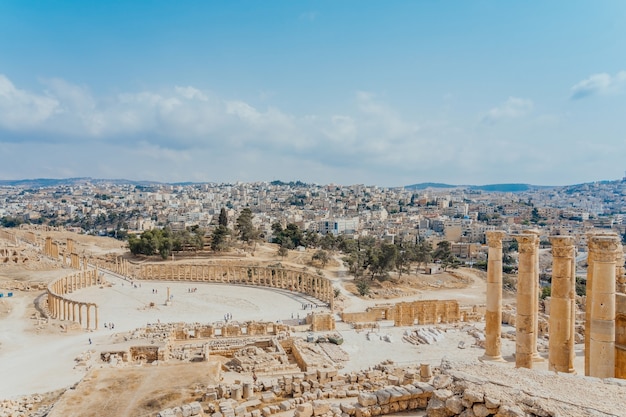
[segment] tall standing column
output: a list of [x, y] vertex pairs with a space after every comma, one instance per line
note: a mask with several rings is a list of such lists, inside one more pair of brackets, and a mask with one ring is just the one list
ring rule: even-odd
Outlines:
[[532, 318], [534, 331], [533, 330], [532, 353], [533, 362], [543, 362], [544, 360], [539, 354], [537, 349], [538, 345], [539, 326], [538, 324], [539, 302], [540, 291], [539, 278], [540, 267], [539, 262], [539, 257], [540, 231], [535, 229], [531, 230], [527, 232], [538, 236], [534, 244], [534, 250], [533, 254], [534, 260], [534, 274], [533, 278], [534, 286], [532, 297], [533, 303], [533, 314]]
[[506, 234], [504, 231], [488, 231], [486, 234], [487, 238], [488, 250], [487, 277], [485, 340], [485, 353], [482, 359], [491, 360], [502, 360], [501, 351], [501, 334], [502, 312], [502, 240]]
[[551, 238], [553, 262], [549, 325], [550, 332], [549, 343], [549, 370], [568, 373], [575, 373], [574, 360], [575, 356], [574, 347], [574, 334], [572, 330], [572, 324], [574, 320], [572, 305], [575, 301], [575, 271], [572, 267], [575, 254], [574, 239], [569, 236], [556, 236]]
[[589, 353], [589, 375], [601, 378], [610, 378], [615, 376], [615, 310], [616, 252], [619, 245], [619, 239], [617, 235], [592, 237], [594, 253], [593, 274], [593, 291], [591, 297], [591, 313]]
[[532, 368], [535, 338], [535, 331], [536, 327], [535, 322], [537, 314], [535, 307], [534, 297], [537, 297], [535, 280], [536, 272], [536, 259], [535, 255], [537, 251], [538, 241], [538, 236], [533, 233], [526, 233], [515, 237], [518, 242], [519, 260], [517, 290], [516, 342], [516, 367]]

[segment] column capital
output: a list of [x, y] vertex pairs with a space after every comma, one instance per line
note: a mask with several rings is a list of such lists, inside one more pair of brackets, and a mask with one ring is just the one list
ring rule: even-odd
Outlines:
[[575, 254], [574, 241], [573, 237], [569, 236], [552, 236], [549, 238], [552, 246], [552, 253], [553, 257], [566, 258], [573, 258]]
[[536, 251], [539, 241], [539, 234], [532, 232], [525, 233], [513, 236], [518, 242], [518, 253], [531, 253]]
[[602, 262], [614, 262], [616, 258], [616, 254], [622, 245], [617, 235], [613, 234], [614, 235], [596, 235], [592, 237], [589, 243], [589, 248], [594, 254], [594, 260]]
[[487, 239], [487, 243], [490, 248], [502, 248], [502, 241], [505, 236], [506, 236], [506, 232], [499, 230], [495, 231], [487, 231], [486, 234]]

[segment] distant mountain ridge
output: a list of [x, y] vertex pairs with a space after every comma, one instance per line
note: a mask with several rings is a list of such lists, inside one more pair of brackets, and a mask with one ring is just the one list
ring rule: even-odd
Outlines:
[[77, 177], [75, 178], [56, 179], [46, 178], [10, 180], [0, 180], [0, 186], [14, 186], [36, 188], [41, 188], [61, 186], [65, 185], [69, 186], [78, 185], [86, 183], [96, 184], [103, 183], [120, 184], [143, 185], [149, 185], [162, 184], [155, 181], [135, 181], [123, 179], [95, 179], [88, 177]]
[[[74, 178], [64, 178], [58, 179], [46, 178], [8, 180], [0, 180], [0, 186], [8, 186], [30, 188], [42, 188], [62, 186], [73, 186], [87, 183], [96, 184], [107, 184], [122, 185], [127, 184], [146, 187], [159, 185], [190, 186], [203, 184], [214, 183], [209, 181], [199, 182], [190, 181], [186, 182], [173, 182], [169, 183], [165, 182], [141, 180], [113, 179], [96, 179], [89, 177], [76, 177]], [[403, 188], [409, 190], [422, 190], [430, 188], [437, 189], [452, 189], [459, 188], [491, 192], [522, 192], [532, 190], [536, 190], [552, 188], [556, 186], [543, 186], [519, 183], [475, 185], [455, 185], [443, 183], [428, 182], [405, 185]], [[612, 180], [596, 181], [588, 183], [569, 185], [562, 187], [578, 187], [596, 183], [609, 184], [615, 182], [626, 182], [626, 178], [619, 180]], [[314, 185], [299, 181], [292, 181], [286, 182], [275, 180], [269, 184], [278, 185], [284, 185], [301, 186]]]
[[492, 192], [521, 192], [536, 189], [552, 188], [552, 186], [541, 186], [517, 183], [503, 184], [472, 185], [453, 185], [441, 183], [432, 183], [429, 182], [425, 183], [420, 183], [406, 186], [403, 188], [410, 190], [421, 190], [429, 188], [465, 188], [473, 190], [478, 190]]

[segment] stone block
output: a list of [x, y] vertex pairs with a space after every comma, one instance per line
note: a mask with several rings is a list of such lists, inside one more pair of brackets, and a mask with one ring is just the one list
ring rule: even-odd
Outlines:
[[340, 406], [341, 411], [346, 414], [350, 416], [351, 416], [355, 415], [356, 411], [355, 405], [353, 404], [345, 403], [341, 403]]
[[476, 389], [470, 388], [469, 388], [465, 390], [463, 394], [463, 398], [466, 402], [468, 408], [472, 406], [475, 403], [480, 403], [484, 401], [484, 393]]
[[412, 384], [412, 385], [419, 389], [420, 389], [425, 393], [431, 393], [434, 391], [434, 387], [427, 383], [418, 381]]
[[376, 398], [377, 396], [377, 401], [379, 405], [384, 405], [389, 403], [390, 402], [391, 394], [388, 390], [382, 389], [381, 390], [377, 390], [375, 393]]
[[453, 414], [451, 415], [457, 415], [461, 413], [464, 409], [465, 407], [462, 405], [461, 398], [453, 395], [453, 396], [447, 399], [445, 403], [446, 404], [446, 408]]
[[330, 411], [330, 406], [331, 405], [326, 402], [317, 400], [312, 402], [313, 410], [313, 415], [315, 416], [319, 416], [324, 414]]
[[404, 411], [408, 409], [409, 400], [402, 400], [398, 402], [398, 404], [400, 411]]
[[447, 389], [436, 389], [433, 393], [433, 398], [435, 398], [443, 402], [444, 402], [453, 395], [453, 392]]
[[261, 401], [264, 403], [270, 403], [276, 400], [276, 396], [274, 393], [274, 392], [269, 391], [267, 392], [263, 392], [261, 396]]
[[378, 400], [377, 399], [377, 395], [367, 392], [360, 392], [358, 395], [358, 404], [363, 407], [366, 407], [377, 404]]
[[234, 408], [234, 412], [236, 416], [240, 416], [243, 417], [243, 415], [247, 412], [246, 407], [239, 405]]
[[515, 405], [501, 405], [498, 410], [496, 417], [522, 417], [526, 416], [526, 413], [519, 407]]
[[397, 376], [393, 375], [389, 375], [387, 379], [388, 379], [388, 383], [391, 385], [400, 385], [400, 378]]
[[279, 406], [281, 410], [282, 411], [286, 411], [290, 409], [291, 409], [292, 405], [290, 401], [287, 400], [280, 402]]
[[369, 407], [356, 407], [356, 410], [355, 417], [372, 417], [371, 411]]
[[435, 376], [433, 380], [433, 385], [435, 389], [443, 389], [447, 388], [451, 386], [453, 382], [453, 378], [451, 376], [443, 374], [442, 374]]
[[264, 407], [261, 409], [261, 413], [263, 417], [268, 417], [272, 415], [270, 407]]
[[472, 409], [476, 417], [486, 417], [490, 415], [491, 413], [489, 408], [487, 408], [485, 404], [479, 403], [477, 403], [473, 405]]
[[191, 407], [188, 405], [183, 405], [181, 408], [182, 416], [185, 417], [191, 417]]
[[191, 416], [196, 416], [201, 414], [203, 410], [201, 405], [200, 403], [196, 401], [189, 404], [189, 405], [191, 409]]
[[311, 403], [302, 403], [297, 406], [296, 409], [294, 416], [297, 417], [311, 417], [313, 414], [313, 408]]
[[428, 405], [426, 409], [428, 417], [450, 417], [451, 415], [448, 410], [444, 402], [437, 398], [433, 397], [428, 403]]

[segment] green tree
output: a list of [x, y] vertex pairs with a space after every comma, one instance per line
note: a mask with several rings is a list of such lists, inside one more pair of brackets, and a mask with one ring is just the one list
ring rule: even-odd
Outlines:
[[284, 246], [280, 246], [277, 252], [278, 255], [283, 258], [287, 256], [288, 254], [288, 249]]
[[222, 251], [228, 249], [228, 237], [230, 233], [227, 227], [220, 224], [214, 230], [211, 236], [211, 249], [214, 251]]
[[236, 221], [235, 229], [237, 230], [240, 239], [244, 242], [249, 243], [258, 239], [259, 234], [258, 230], [254, 227], [252, 222], [253, 216], [252, 211], [248, 208], [244, 208], [240, 214]]
[[458, 267], [459, 263], [458, 259], [451, 253], [451, 246], [450, 242], [446, 241], [442, 241], [437, 244], [437, 248], [433, 254], [434, 259], [441, 262], [442, 267], [445, 271], [449, 266], [454, 268]]
[[225, 208], [221, 208], [220, 213], [218, 219], [218, 225], [225, 227], [229, 226], [228, 225], [228, 219], [227, 215], [226, 210]]
[[330, 259], [327, 252], [324, 250], [319, 250], [315, 252], [316, 253], [312, 256], [312, 260], [315, 260], [320, 262], [323, 268], [326, 266]]
[[422, 241], [417, 244], [415, 248], [415, 259], [418, 264], [418, 269], [421, 264], [425, 268], [430, 261], [431, 263], [432, 257], [432, 253], [433, 249], [431, 243], [426, 241]]

